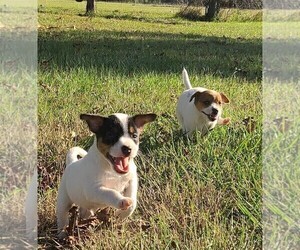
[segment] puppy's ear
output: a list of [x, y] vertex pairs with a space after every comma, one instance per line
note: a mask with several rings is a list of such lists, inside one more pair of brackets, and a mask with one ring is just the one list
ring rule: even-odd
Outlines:
[[135, 124], [139, 130], [142, 130], [144, 125], [147, 123], [151, 122], [155, 120], [157, 116], [156, 114], [151, 113], [149, 114], [143, 114], [135, 115], [133, 118], [133, 120]]
[[106, 117], [102, 117], [97, 115], [83, 114], [81, 114], [80, 117], [81, 120], [85, 120], [87, 123], [89, 127], [90, 131], [94, 132], [92, 133], [97, 133], [102, 125], [105, 118]]
[[224, 93], [220, 93], [222, 100], [223, 103], [229, 103], [230, 102], [226, 95]]
[[198, 91], [194, 93], [191, 97], [189, 102], [191, 102], [195, 97], [195, 101], [197, 101], [201, 94], [202, 93]]

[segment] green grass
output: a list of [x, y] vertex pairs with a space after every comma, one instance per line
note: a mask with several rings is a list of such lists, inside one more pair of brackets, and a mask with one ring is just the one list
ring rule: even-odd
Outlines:
[[[214, 19], [214, 21], [221, 22], [257, 22], [262, 21], [263, 10], [251, 10], [229, 9], [220, 9], [219, 13], [218, 13]], [[206, 20], [205, 13], [205, 9], [204, 7], [194, 6], [183, 6], [178, 12], [176, 15], [177, 17], [181, 17], [188, 20], [195, 21], [204, 21]]]
[[[264, 194], [263, 198], [264, 208], [263, 220], [264, 236], [264, 246], [270, 250], [279, 246], [282, 249], [297, 249], [300, 243], [299, 236], [299, 211], [300, 201], [298, 196], [300, 191], [299, 176], [300, 178], [299, 163], [300, 160], [298, 151], [299, 139], [299, 118], [294, 115], [297, 109], [299, 101], [298, 80], [291, 75], [289, 81], [274, 79], [270, 76], [266, 79], [264, 86], [264, 110], [267, 110], [264, 115], [263, 152], [263, 180]], [[286, 117], [286, 122], [284, 128], [280, 133], [272, 121], [276, 117]], [[289, 103], [282, 105], [283, 101], [288, 99]]]
[[[57, 186], [64, 167], [65, 154], [70, 147], [78, 145], [86, 148], [91, 142], [86, 124], [79, 120], [79, 113], [87, 112], [108, 115], [117, 111], [131, 114], [154, 112], [159, 115], [157, 120], [145, 129], [140, 145], [141, 153], [136, 159], [140, 181], [138, 196], [138, 208], [130, 219], [123, 223], [115, 221], [107, 228], [95, 229], [88, 241], [79, 240], [78, 245], [86, 249], [94, 248], [101, 249], [207, 249], [259, 249], [262, 243], [261, 214], [261, 180], [262, 176], [261, 141], [261, 124], [262, 114], [261, 91], [261, 22], [219, 22], [215, 23], [191, 22], [174, 17], [180, 7], [122, 4], [97, 2], [97, 13], [94, 19], [77, 15], [84, 12], [85, 5], [70, 1], [40, 1], [39, 26], [39, 146], [38, 153], [40, 176], [39, 213], [40, 219], [40, 247], [55, 246], [55, 207]], [[232, 101], [224, 109], [224, 116], [232, 119], [231, 125], [218, 127], [204, 138], [196, 134], [191, 141], [182, 136], [175, 114], [177, 98], [183, 90], [181, 76], [182, 66], [187, 67], [193, 86], [201, 86], [224, 92]], [[249, 134], [242, 124], [242, 120], [251, 115], [257, 122], [256, 130]]]
[[33, 21], [32, 15], [33, 11], [20, 1], [17, 1], [8, 6], [1, 4], [0, 8], [1, 16], [1, 39], [0, 82], [0, 139], [1, 143], [0, 148], [0, 208], [1, 248], [17, 248], [24, 244], [21, 238], [24, 238], [25, 227], [24, 220], [24, 203], [28, 181], [29, 177], [36, 166], [36, 114], [36, 104], [37, 88], [35, 79], [36, 75], [35, 67], [36, 65], [36, 43], [34, 34], [31, 25]]

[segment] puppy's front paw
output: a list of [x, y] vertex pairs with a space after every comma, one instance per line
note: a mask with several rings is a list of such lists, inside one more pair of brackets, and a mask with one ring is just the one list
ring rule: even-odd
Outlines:
[[222, 118], [220, 117], [218, 121], [218, 124], [223, 125], [228, 125], [229, 124], [231, 119], [229, 118]]
[[134, 209], [132, 209], [133, 207], [128, 208], [130, 209], [124, 210], [120, 210], [120, 209], [116, 211], [115, 215], [117, 215], [115, 216], [122, 220], [126, 219], [128, 217], [132, 214]]
[[124, 210], [126, 210], [133, 205], [133, 200], [130, 198], [124, 198], [124, 200], [123, 198], [119, 204], [119, 209]]
[[229, 124], [231, 119], [229, 118], [225, 118], [223, 121], [224, 126], [225, 125], [228, 125]]

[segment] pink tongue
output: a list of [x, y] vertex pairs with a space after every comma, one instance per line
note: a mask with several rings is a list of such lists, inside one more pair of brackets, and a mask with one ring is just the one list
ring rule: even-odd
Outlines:
[[129, 157], [117, 157], [113, 160], [115, 161], [115, 165], [118, 169], [119, 170], [123, 172], [127, 172], [128, 170]]

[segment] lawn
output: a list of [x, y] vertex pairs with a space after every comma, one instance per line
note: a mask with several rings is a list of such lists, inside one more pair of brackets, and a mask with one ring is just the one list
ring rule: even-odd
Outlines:
[[[79, 248], [88, 249], [261, 249], [262, 239], [261, 217], [262, 195], [262, 160], [261, 149], [262, 99], [261, 73], [262, 67], [261, 22], [194, 22], [174, 17], [181, 7], [177, 6], [161, 6], [97, 2], [97, 12], [94, 18], [81, 16], [85, 9], [85, 4], [69, 0], [59, 1], [40, 0], [39, 5], [39, 73], [38, 77], [39, 99], [38, 113], [39, 123], [38, 157], [39, 177], [39, 244], [41, 248], [62, 246], [63, 242], [58, 243], [55, 234], [55, 207], [58, 183], [65, 166], [65, 156], [68, 149], [74, 145], [88, 148], [92, 140], [86, 125], [79, 118], [80, 113], [91, 113], [107, 115], [117, 112], [132, 114], [151, 112], [158, 114], [158, 120], [147, 126], [141, 139], [140, 154], [136, 159], [140, 181], [138, 193], [138, 206], [133, 216], [123, 223], [113, 219], [109, 225], [89, 228], [89, 238], [79, 237], [74, 244]], [[196, 133], [190, 141], [182, 135], [175, 114], [176, 101], [183, 89], [181, 74], [183, 66], [188, 70], [193, 85], [206, 87], [224, 92], [232, 101], [224, 107], [224, 117], [232, 117], [230, 126], [218, 126], [204, 138]], [[256, 123], [255, 129], [249, 132], [243, 122], [246, 117], [253, 117]]]

